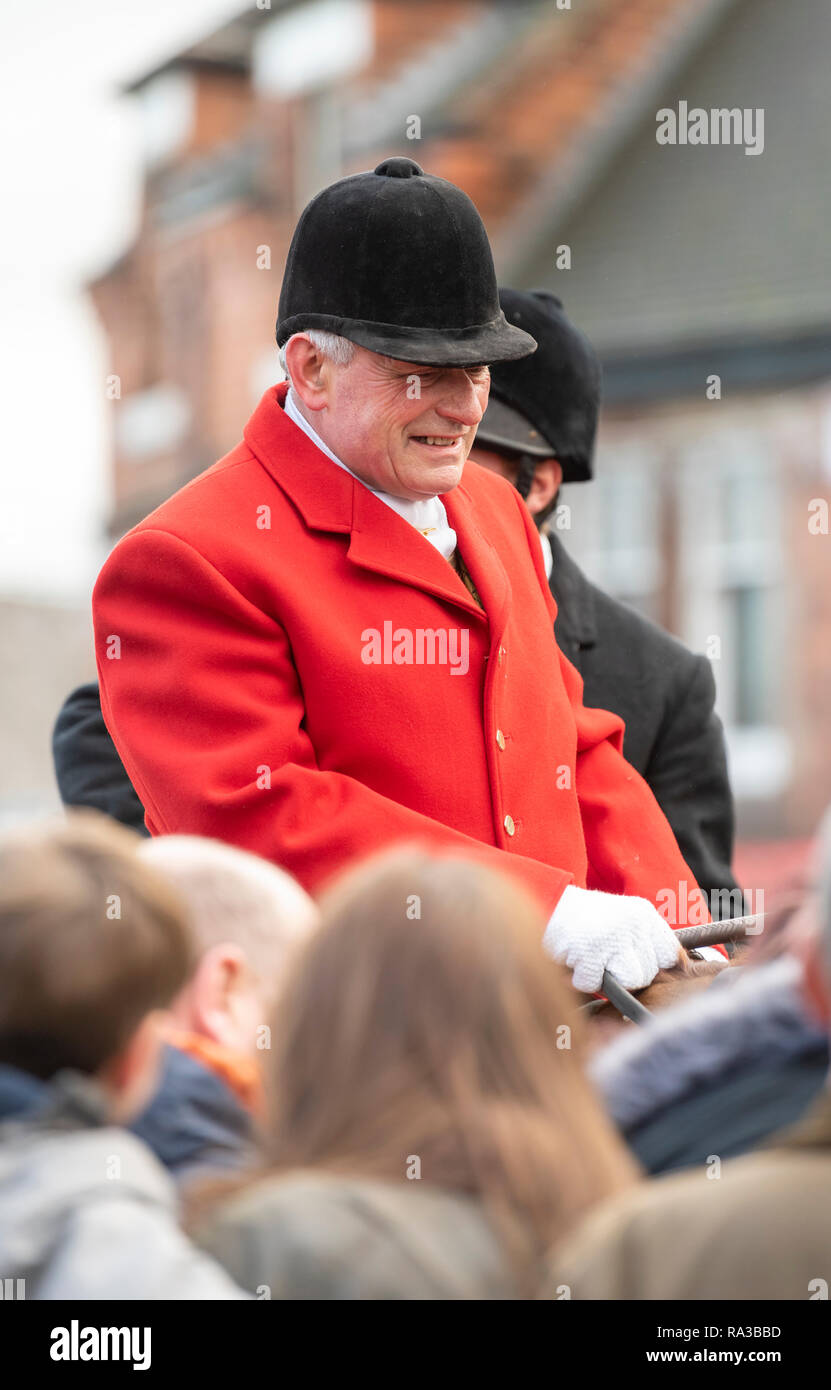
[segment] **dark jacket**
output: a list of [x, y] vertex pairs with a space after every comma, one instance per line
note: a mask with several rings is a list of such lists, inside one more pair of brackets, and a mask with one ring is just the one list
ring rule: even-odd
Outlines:
[[17, 1119], [33, 1114], [41, 1107], [49, 1103], [50, 1092], [48, 1083], [28, 1073], [3, 1063], [0, 1067], [0, 1124], [11, 1119]]
[[144, 822], [144, 809], [129, 779], [107, 729], [102, 714], [97, 680], [73, 690], [61, 709], [53, 732], [52, 745], [56, 778], [62, 801], [67, 806], [92, 807], [144, 835], [148, 835]]
[[[731, 870], [734, 818], [722, 726], [714, 712], [715, 686], [709, 662], [640, 614], [596, 587], [587, 579], [553, 532], [549, 534], [554, 559], [549, 585], [559, 610], [555, 628], [558, 645], [584, 678], [584, 705], [613, 711], [625, 720], [624, 755], [649, 784], [674, 832], [683, 856], [703, 892], [737, 889]], [[738, 896], [735, 905], [711, 908], [714, 919], [742, 914]]]
[[176, 1047], [166, 1045], [157, 1090], [150, 1104], [130, 1126], [132, 1132], [144, 1141], [179, 1184], [195, 1176], [207, 1176], [240, 1169], [254, 1162], [255, 1156], [251, 1118], [225, 1081], [198, 1060]]
[[[178, 1184], [194, 1176], [216, 1175], [248, 1166], [255, 1158], [251, 1118], [224, 1081], [200, 1062], [176, 1047], [164, 1046], [158, 1086], [150, 1103], [130, 1126], [130, 1131], [145, 1143]], [[34, 1117], [52, 1103], [52, 1085], [5, 1064], [0, 1067], [0, 1122]]]
[[742, 1155], [764, 1143], [773, 1133], [799, 1121], [824, 1087], [829, 1064], [828, 1037], [806, 1014], [801, 996], [799, 963], [788, 956], [756, 967], [724, 971], [709, 988], [658, 1014], [645, 1029], [632, 1028], [591, 1060], [592, 1077], [625, 1139], [649, 1173], [658, 1173], [694, 1166], [704, 1168], [711, 1154], [724, 1159]]

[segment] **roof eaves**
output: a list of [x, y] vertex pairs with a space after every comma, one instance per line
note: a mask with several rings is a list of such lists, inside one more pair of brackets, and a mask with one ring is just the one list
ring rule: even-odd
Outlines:
[[516, 280], [544, 238], [552, 237], [605, 171], [615, 155], [625, 146], [671, 77], [680, 71], [737, 0], [686, 0], [656, 32], [655, 41], [637, 64], [626, 69], [564, 157], [560, 155], [546, 168], [530, 193], [517, 205], [493, 238], [495, 258], [503, 281]]
[[258, 27], [268, 22], [278, 12], [291, 4], [294, 0], [273, 0], [273, 4], [266, 10], [248, 6], [235, 17], [170, 56], [121, 86], [120, 91], [126, 95], [134, 94], [156, 78], [168, 72], [182, 69], [236, 73], [250, 72], [251, 58]]

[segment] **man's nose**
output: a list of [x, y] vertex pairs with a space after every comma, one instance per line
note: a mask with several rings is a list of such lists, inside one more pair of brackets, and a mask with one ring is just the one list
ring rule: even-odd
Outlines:
[[478, 426], [483, 416], [485, 407], [482, 403], [482, 395], [487, 403], [487, 388], [482, 383], [476, 384], [465, 371], [459, 369], [448, 379], [447, 388], [443, 391], [440, 402], [435, 405], [436, 413], [444, 419], [469, 427]]

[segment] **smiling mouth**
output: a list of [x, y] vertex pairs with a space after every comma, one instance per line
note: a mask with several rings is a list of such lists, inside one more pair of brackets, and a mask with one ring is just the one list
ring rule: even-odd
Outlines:
[[421, 444], [436, 448], [449, 448], [461, 442], [461, 436], [410, 436], [414, 441]]

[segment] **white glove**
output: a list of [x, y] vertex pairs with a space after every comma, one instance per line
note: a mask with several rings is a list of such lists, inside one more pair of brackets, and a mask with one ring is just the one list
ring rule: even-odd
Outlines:
[[650, 984], [660, 968], [671, 968], [677, 964], [681, 948], [675, 934], [650, 902], [642, 898], [582, 889], [569, 885], [565, 890], [550, 919], [543, 938], [543, 948], [546, 953], [573, 970], [573, 984], [577, 990], [588, 993], [600, 991], [604, 969], [609, 968], [627, 989], [638, 989]]

